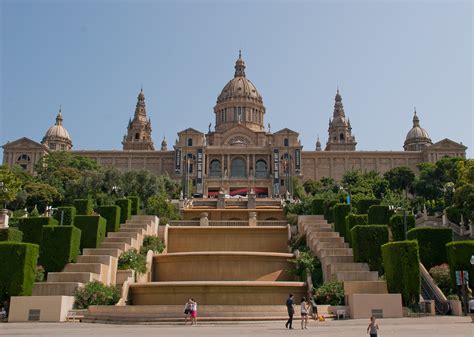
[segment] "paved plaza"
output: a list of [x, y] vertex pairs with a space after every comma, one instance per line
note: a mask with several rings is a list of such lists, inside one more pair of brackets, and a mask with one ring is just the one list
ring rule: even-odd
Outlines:
[[[210, 336], [240, 337], [247, 336], [313, 336], [324, 337], [328, 336], [345, 337], [367, 336], [366, 331], [368, 320], [355, 320], [335, 321], [330, 320], [321, 323], [310, 322], [308, 329], [302, 331], [299, 327], [299, 321], [295, 322], [293, 331], [285, 330], [283, 321], [273, 322], [210, 323], [203, 323], [197, 326], [186, 326], [174, 324], [160, 325], [117, 325], [70, 323], [16, 323], [0, 324], [0, 336], [13, 336], [17, 337], [26, 336], [44, 337], [51, 336], [69, 336], [105, 337], [134, 336], [140, 337], [157, 336]], [[382, 319], [378, 320], [380, 327], [379, 336], [383, 337], [394, 336], [399, 337], [424, 336], [463, 337], [474, 336], [474, 325], [468, 317], [442, 317], [409, 318], [397, 319]]]

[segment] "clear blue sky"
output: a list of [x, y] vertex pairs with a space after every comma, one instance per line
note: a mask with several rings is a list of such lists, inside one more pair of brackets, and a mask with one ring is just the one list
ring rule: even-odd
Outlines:
[[263, 97], [266, 108], [265, 124], [271, 123], [272, 132], [287, 127], [299, 132], [305, 150], [313, 150], [318, 133], [324, 146], [327, 139], [328, 120], [332, 113], [336, 86], [340, 87], [346, 114], [350, 118], [359, 150], [401, 150], [406, 134], [411, 127], [414, 105], [433, 142], [448, 138], [468, 146], [468, 157], [473, 157], [473, 6], [471, 1], [326, 1], [322, 2], [274, 1], [66, 1], [1, 1], [1, 99], [0, 144], [25, 136], [40, 142], [62, 104], [64, 124], [70, 132], [75, 149], [119, 149], [129, 118], [133, 116], [137, 95], [143, 83], [147, 110], [152, 122], [155, 147], [159, 148], [163, 135], [172, 146], [178, 131], [191, 126], [206, 133], [210, 122], [214, 123], [213, 107], [222, 88], [233, 76], [233, 67], [240, 48], [247, 66], [247, 76], [257, 87]]

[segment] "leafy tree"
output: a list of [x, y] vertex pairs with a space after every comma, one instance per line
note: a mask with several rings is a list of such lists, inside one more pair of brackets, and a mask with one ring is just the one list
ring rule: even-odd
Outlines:
[[0, 209], [4, 207], [3, 203], [11, 201], [15, 199], [16, 195], [19, 191], [21, 186], [21, 182], [15, 173], [11, 171], [8, 167], [4, 166], [0, 166], [0, 182], [3, 184], [0, 188]]
[[396, 167], [388, 171], [384, 175], [384, 179], [386, 179], [388, 183], [388, 187], [393, 191], [405, 191], [406, 196], [409, 190], [411, 192], [413, 184], [415, 180], [415, 175], [413, 171], [404, 165], [400, 167]]
[[147, 199], [145, 207], [147, 214], [152, 215], [157, 215], [160, 219], [160, 223], [165, 224], [170, 220], [179, 220], [179, 213], [177, 208], [169, 201], [164, 193], [160, 193], [160, 194], [152, 196]]
[[46, 206], [55, 204], [57, 205], [62, 198], [62, 195], [58, 192], [56, 188], [47, 184], [35, 182], [29, 182], [24, 185], [24, 190], [27, 196], [26, 203], [26, 208], [32, 208], [37, 206], [40, 211], [43, 212]]

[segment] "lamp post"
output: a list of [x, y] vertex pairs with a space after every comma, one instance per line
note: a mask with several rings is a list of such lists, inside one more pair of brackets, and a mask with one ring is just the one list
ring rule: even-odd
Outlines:
[[6, 204], [8, 189], [2, 180], [1, 182], [0, 180], [0, 228], [8, 228], [9, 217], [8, 216], [8, 211], [6, 208]]

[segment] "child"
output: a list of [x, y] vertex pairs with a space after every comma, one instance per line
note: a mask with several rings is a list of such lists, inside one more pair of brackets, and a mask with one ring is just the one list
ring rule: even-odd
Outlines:
[[377, 323], [374, 321], [376, 320], [374, 316], [373, 316], [370, 318], [370, 322], [367, 328], [367, 333], [371, 334], [370, 335], [370, 337], [377, 337], [377, 333], [379, 329], [379, 327]]

